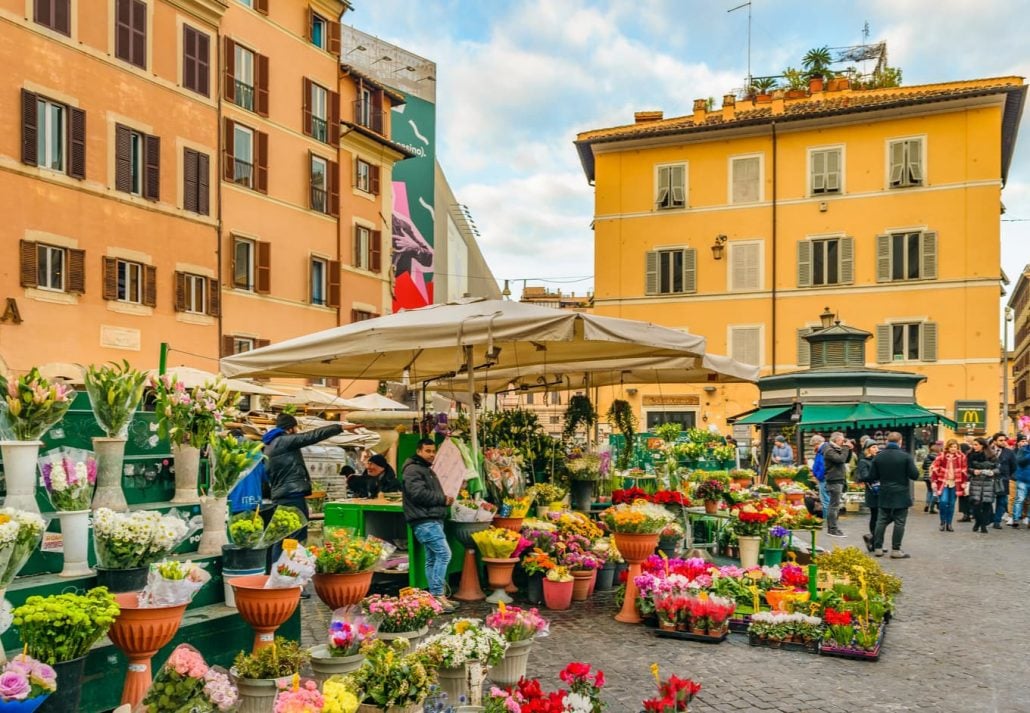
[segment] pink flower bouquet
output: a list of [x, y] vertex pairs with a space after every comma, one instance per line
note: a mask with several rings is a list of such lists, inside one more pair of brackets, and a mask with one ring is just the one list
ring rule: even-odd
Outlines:
[[158, 674], [143, 700], [140, 713], [175, 713], [184, 709], [198, 713], [222, 713], [236, 709], [239, 698], [236, 688], [225, 671], [218, 667], [209, 667], [196, 649], [187, 644], [182, 644], [175, 649]]
[[48, 696], [56, 690], [56, 673], [53, 668], [22, 653], [6, 664], [0, 673], [0, 711], [24, 713], [30, 713], [38, 708]]

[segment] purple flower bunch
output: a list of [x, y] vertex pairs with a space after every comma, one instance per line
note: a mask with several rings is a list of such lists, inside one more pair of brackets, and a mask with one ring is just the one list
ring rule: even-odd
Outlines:
[[6, 664], [0, 673], [0, 701], [7, 702], [28, 700], [53, 693], [57, 687], [55, 670], [50, 666], [40, 662], [24, 654], [20, 654]]

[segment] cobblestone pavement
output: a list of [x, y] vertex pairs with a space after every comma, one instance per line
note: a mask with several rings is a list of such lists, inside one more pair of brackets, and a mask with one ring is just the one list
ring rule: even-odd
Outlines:
[[[614, 622], [615, 608], [610, 594], [600, 594], [566, 612], [552, 612], [551, 636], [537, 642], [530, 657], [529, 672], [551, 688], [558, 687], [557, 673], [568, 661], [581, 660], [603, 668], [607, 678], [606, 696], [612, 713], [640, 712], [640, 701], [654, 689], [648, 666], [658, 661], [665, 675], [673, 673], [700, 681], [704, 689], [690, 706], [691, 713], [737, 711], [868, 713], [895, 711], [1030, 712], [1030, 678], [1027, 674], [1026, 636], [1030, 628], [1030, 530], [1005, 528], [985, 535], [972, 533], [970, 524], [956, 523], [954, 533], [939, 533], [937, 517], [915, 509], [910, 513], [905, 544], [911, 560], [881, 560], [885, 567], [903, 578], [904, 588], [877, 663], [822, 657], [802, 653], [749, 647], [744, 635], [734, 634], [718, 645], [655, 638], [647, 628]], [[321, 641], [328, 616], [328, 609], [313, 596], [303, 607], [303, 635], [306, 646]], [[827, 546], [862, 545], [865, 515], [841, 519], [848, 538], [829, 542]], [[463, 605], [460, 614], [483, 616], [486, 606]]]

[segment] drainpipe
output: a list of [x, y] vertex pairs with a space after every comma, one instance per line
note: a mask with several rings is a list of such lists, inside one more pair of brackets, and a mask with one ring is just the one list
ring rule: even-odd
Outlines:
[[777, 155], [777, 144], [776, 123], [772, 120], [771, 125], [772, 153], [772, 200], [771, 261], [772, 282], [771, 291], [771, 374], [776, 375], [777, 353], [777, 311], [776, 307], [777, 289]]
[[216, 132], [217, 136], [215, 164], [216, 170], [216, 249], [216, 280], [219, 284], [219, 310], [216, 318], [217, 330], [216, 354], [220, 357], [223, 341], [223, 317], [225, 309], [223, 282], [224, 278], [223, 265], [222, 206], [223, 200], [222, 181], [224, 170], [224, 159], [223, 152], [224, 148], [222, 102], [222, 94], [224, 83], [223, 76], [225, 63], [224, 46], [220, 30], [216, 30], [216, 49], [219, 59], [217, 64], [216, 95]]

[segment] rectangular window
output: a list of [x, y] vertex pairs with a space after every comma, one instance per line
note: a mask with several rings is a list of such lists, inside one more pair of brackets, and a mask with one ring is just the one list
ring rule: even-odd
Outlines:
[[70, 0], [34, 0], [34, 21], [38, 24], [70, 37], [71, 14]]
[[328, 138], [327, 103], [328, 95], [327, 90], [320, 86], [312, 83], [311, 86], [311, 110], [312, 114], [311, 121], [311, 131], [313, 138], [325, 142]]
[[233, 138], [233, 154], [235, 167], [234, 182], [249, 188], [254, 188], [254, 132], [248, 128], [235, 123]]
[[369, 127], [371, 123], [373, 93], [368, 87], [361, 87], [358, 103], [358, 110], [356, 114], [356, 122], [363, 126]]
[[254, 111], [254, 74], [255, 56], [253, 52], [237, 44], [234, 47], [234, 100], [235, 104], [250, 111]]
[[907, 321], [877, 325], [877, 361], [882, 364], [897, 361], [918, 361], [931, 362], [937, 360], [937, 323], [926, 321]]
[[185, 210], [204, 215], [209, 215], [209, 156], [185, 147], [183, 159], [183, 206]]
[[881, 282], [934, 279], [937, 277], [937, 233], [930, 231], [909, 231], [877, 236], [877, 279]]
[[238, 354], [250, 351], [255, 348], [255, 342], [253, 338], [239, 337], [233, 337], [233, 352]]
[[355, 233], [355, 245], [354, 266], [360, 269], [366, 270], [370, 269], [370, 262], [369, 258], [372, 230], [364, 226], [356, 226]]
[[360, 86], [358, 98], [354, 103], [355, 111], [355, 122], [379, 134], [384, 134], [384, 113], [381, 109], [381, 92], [366, 86]]
[[311, 172], [310, 176], [311, 194], [311, 208], [322, 213], [329, 213], [328, 188], [327, 174], [328, 168], [328, 163], [325, 159], [313, 155], [311, 158]]
[[889, 174], [889, 183], [892, 188], [918, 186], [923, 184], [923, 139], [904, 139], [906, 140], [891, 141], [888, 145], [888, 153], [890, 165]]
[[657, 166], [657, 179], [656, 206], [658, 210], [676, 209], [685, 207], [686, 185], [686, 164]]
[[325, 305], [327, 302], [327, 264], [324, 259], [312, 258], [310, 267], [311, 303], [315, 305]]
[[761, 350], [761, 328], [757, 326], [747, 327], [729, 327], [730, 357], [745, 364], [760, 366]]
[[115, 9], [115, 56], [142, 69], [146, 69], [146, 49], [147, 5], [143, 0], [116, 0]]
[[197, 275], [187, 274], [185, 277], [185, 300], [184, 311], [197, 314], [207, 314], [207, 297], [208, 289], [207, 278]]
[[380, 316], [374, 313], [361, 310], [352, 310], [351, 317], [351, 321], [354, 322], [366, 321]]
[[839, 147], [833, 149], [815, 150], [811, 151], [810, 172], [810, 190], [813, 195], [841, 193], [842, 187], [842, 151]]
[[40, 98], [36, 100], [37, 124], [37, 146], [36, 150], [39, 166], [45, 168], [63, 172], [65, 168], [66, 143], [65, 106]]
[[690, 293], [696, 291], [696, 249], [680, 249], [651, 251], [646, 254], [646, 262], [645, 293], [650, 294], [669, 294]]
[[115, 128], [115, 189], [152, 200], [158, 200], [160, 187], [160, 141], [159, 137], [149, 135], [118, 123]]
[[895, 324], [891, 325], [892, 333], [892, 349], [891, 354], [892, 360], [918, 360], [920, 356], [920, 339], [921, 323], [909, 323], [907, 324]]
[[728, 260], [730, 291], [761, 289], [761, 259], [762, 247], [760, 243], [754, 242], [731, 242], [728, 247]]
[[37, 287], [45, 290], [65, 291], [65, 249], [46, 245], [37, 245]]
[[311, 24], [310, 33], [311, 43], [321, 49], [327, 49], [328, 37], [329, 32], [326, 20], [313, 12], [311, 15]]
[[371, 165], [360, 159], [356, 159], [356, 186], [359, 190], [370, 193], [371, 191]]
[[117, 260], [117, 300], [123, 302], [142, 304], [143, 300], [143, 265], [133, 262]]
[[666, 423], [674, 423], [680, 425], [682, 431], [686, 431], [686, 429], [695, 427], [696, 423], [696, 413], [693, 411], [647, 411], [646, 418], [647, 429], [649, 430]]
[[761, 155], [730, 158], [731, 190], [731, 203], [735, 204], [752, 203], [761, 201]]
[[129, 192], [135, 195], [142, 195], [143, 177], [144, 168], [143, 164], [144, 156], [144, 135], [139, 132], [130, 130], [129, 133], [129, 154], [128, 158], [129, 172]]
[[183, 42], [182, 83], [184, 87], [205, 97], [209, 96], [210, 40], [210, 36], [187, 25], [183, 25]]
[[249, 290], [254, 290], [255, 284], [255, 245], [253, 241], [236, 238], [233, 244], [233, 286], [238, 289]]

